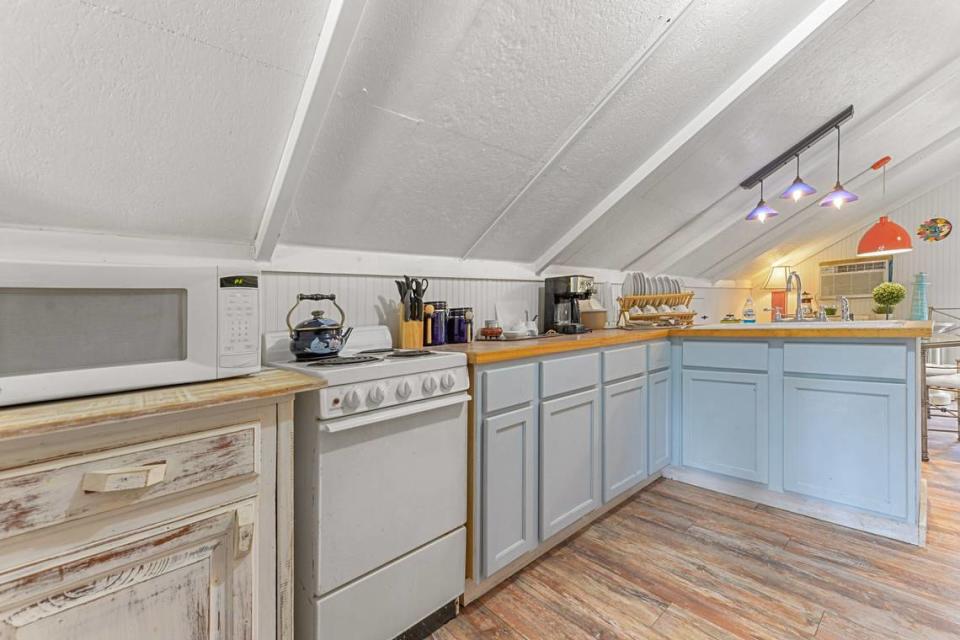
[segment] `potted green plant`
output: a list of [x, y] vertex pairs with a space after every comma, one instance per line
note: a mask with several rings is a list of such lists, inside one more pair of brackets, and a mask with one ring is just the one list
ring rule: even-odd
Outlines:
[[894, 310], [894, 306], [904, 300], [907, 292], [905, 287], [900, 283], [887, 282], [879, 285], [873, 289], [872, 296], [874, 303], [873, 312], [879, 314], [884, 314], [888, 320]]

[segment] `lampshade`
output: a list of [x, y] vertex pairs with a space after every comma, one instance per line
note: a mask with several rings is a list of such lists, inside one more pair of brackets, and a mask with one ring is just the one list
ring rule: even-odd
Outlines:
[[767, 219], [779, 215], [779, 212], [767, 205], [764, 200], [761, 199], [753, 210], [750, 211], [745, 220], [753, 221], [751, 220], [758, 220], [762, 223]]
[[803, 197], [816, 193], [816, 189], [803, 181], [798, 175], [793, 182], [780, 196], [782, 199], [793, 199], [795, 202], [800, 200]]
[[800, 164], [799, 153], [796, 157], [797, 163], [797, 171], [795, 179], [791, 185], [779, 196], [783, 199], [791, 199], [797, 202], [803, 197], [816, 193], [816, 189], [802, 180], [800, 176]]
[[835, 185], [833, 190], [829, 193], [820, 201], [819, 206], [824, 207], [833, 206], [839, 210], [844, 204], [853, 202], [858, 200], [858, 196], [844, 189], [839, 180]]
[[767, 205], [763, 197], [763, 180], [760, 180], [760, 199], [757, 205], [748, 214], [745, 219], [749, 221], [757, 220], [763, 223], [766, 219], [779, 215], [779, 212]]
[[769, 290], [782, 290], [786, 289], [786, 285], [787, 279], [791, 271], [793, 270], [791, 266], [773, 266], [762, 288]]
[[901, 226], [892, 221], [886, 216], [881, 216], [878, 222], [871, 226], [859, 241], [857, 255], [861, 257], [884, 256], [911, 251], [913, 247], [909, 233]]
[[858, 200], [858, 196], [844, 189], [840, 181], [840, 130], [839, 125], [836, 126], [837, 136], [837, 154], [836, 177], [836, 183], [832, 191], [825, 196], [818, 204], [822, 207], [833, 206], [839, 210], [844, 204], [854, 202]]

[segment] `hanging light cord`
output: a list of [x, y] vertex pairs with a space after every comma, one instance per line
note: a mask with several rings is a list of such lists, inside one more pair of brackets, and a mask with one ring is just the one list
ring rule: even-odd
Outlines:
[[837, 183], [841, 182], [840, 181], [840, 152], [841, 146], [840, 135], [840, 129], [839, 125], [836, 127], [837, 131]]
[[796, 163], [797, 167], [796, 174], [796, 178], [799, 179], [800, 177], [799, 170], [800, 172], [800, 158], [798, 153], [796, 156]]

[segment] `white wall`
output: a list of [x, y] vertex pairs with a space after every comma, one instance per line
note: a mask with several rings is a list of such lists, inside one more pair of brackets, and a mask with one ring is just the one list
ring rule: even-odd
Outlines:
[[[909, 295], [896, 309], [896, 318], [909, 318], [913, 289], [912, 285], [916, 273], [923, 271], [929, 275], [928, 304], [941, 307], [960, 307], [960, 230], [956, 230], [945, 240], [934, 243], [922, 242], [915, 234], [920, 223], [932, 217], [944, 217], [956, 224], [960, 224], [960, 177], [955, 177], [889, 213], [891, 219], [905, 228], [912, 235], [914, 251], [893, 256], [894, 271], [893, 280], [906, 285]], [[805, 290], [817, 294], [819, 286], [819, 262], [856, 257], [857, 244], [860, 238], [873, 221], [796, 266]], [[861, 317], [871, 314], [872, 300], [851, 300], [852, 311]], [[769, 306], [769, 292], [758, 292], [758, 299], [763, 301], [761, 306]], [[790, 309], [794, 309], [791, 297]]]
[[[386, 324], [392, 331], [396, 328], [398, 295], [394, 280], [400, 277], [369, 275], [274, 272], [264, 271], [262, 279], [262, 326], [264, 331], [284, 330], [286, 314], [295, 301], [297, 293], [335, 293], [339, 304], [345, 309], [348, 325]], [[430, 285], [426, 296], [427, 300], [446, 300], [449, 307], [471, 306], [474, 310], [478, 327], [484, 319], [494, 319], [496, 301], [519, 301], [533, 316], [539, 312], [542, 281], [469, 278], [430, 278]], [[693, 305], [699, 316], [706, 315], [708, 319], [700, 322], [717, 322], [727, 313], [738, 313], [751, 289], [732, 284], [713, 287], [705, 282], [690, 287], [695, 293]], [[611, 311], [610, 318], [616, 319], [614, 298], [604, 290], [619, 292], [620, 282], [601, 284], [600, 301]], [[297, 322], [307, 317], [313, 308], [322, 308], [335, 317], [336, 312], [329, 303], [304, 302], [298, 308], [293, 321]]]

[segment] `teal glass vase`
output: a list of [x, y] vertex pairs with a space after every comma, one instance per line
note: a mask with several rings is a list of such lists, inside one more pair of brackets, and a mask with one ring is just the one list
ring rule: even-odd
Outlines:
[[920, 272], [915, 275], [911, 306], [911, 320], [926, 320], [928, 316], [928, 310], [927, 291], [928, 285], [927, 274], [924, 272]]

